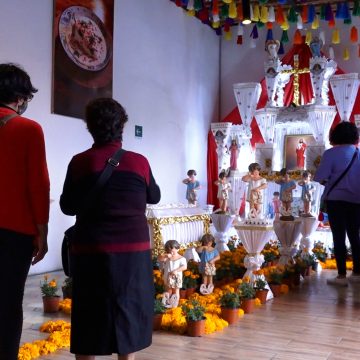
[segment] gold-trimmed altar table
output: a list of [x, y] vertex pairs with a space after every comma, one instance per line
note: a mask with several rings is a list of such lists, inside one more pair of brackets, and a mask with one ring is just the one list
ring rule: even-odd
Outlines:
[[203, 235], [210, 232], [210, 217], [208, 211], [194, 205], [174, 204], [168, 205], [152, 205], [147, 207], [147, 212], [146, 214], [149, 227], [150, 237], [154, 255], [157, 255], [164, 250], [164, 245], [167, 240], [177, 240], [183, 249], [193, 245], [200, 240]]

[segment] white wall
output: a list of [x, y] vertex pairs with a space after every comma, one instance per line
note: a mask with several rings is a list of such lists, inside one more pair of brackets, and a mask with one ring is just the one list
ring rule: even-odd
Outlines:
[[[237, 28], [233, 27], [233, 38], [230, 42], [222, 39], [221, 44], [221, 81], [220, 90], [221, 98], [220, 102], [221, 114], [221, 119], [227, 115], [237, 106], [232, 87], [233, 83], [246, 82], [260, 82], [264, 77], [264, 62], [267, 58], [267, 54], [265, 50], [265, 44], [267, 28], [258, 28], [259, 37], [256, 42], [256, 48], [250, 48], [250, 34], [253, 28], [253, 24], [244, 27], [243, 45], [236, 45], [236, 36]], [[349, 38], [350, 29], [354, 24], [360, 32], [360, 17], [354, 17], [352, 25], [345, 25], [337, 21], [337, 25], [340, 30], [341, 40], [341, 44], [336, 45], [331, 44], [332, 33], [325, 22], [321, 21], [321, 27], [317, 30], [312, 30], [313, 36], [318, 35], [321, 29], [325, 31], [326, 38], [326, 42], [323, 49], [324, 53], [328, 55], [328, 46], [332, 45], [335, 53], [335, 60], [340, 68], [347, 72], [359, 72], [360, 66], [360, 59], [358, 56], [358, 44], [354, 44], [350, 43]], [[290, 42], [285, 45], [285, 54], [292, 46], [293, 35], [296, 27], [292, 26], [288, 33]], [[274, 39], [281, 40], [282, 31], [278, 25], [274, 25]], [[343, 50], [346, 45], [349, 49], [350, 53], [350, 60], [347, 61], [343, 60]], [[303, 35], [307, 34], [304, 26]]]
[[[124, 132], [124, 148], [144, 154], [149, 159], [154, 175], [162, 190], [162, 203], [173, 202], [184, 202], [185, 187], [181, 182], [189, 168], [195, 168], [203, 188], [200, 192], [200, 204], [206, 204], [206, 164], [207, 134], [210, 122], [218, 120], [219, 64], [219, 40], [212, 30], [196, 19], [185, 16], [174, 4], [167, 0], [115, 0], [114, 53], [114, 80], [113, 97], [124, 105], [129, 115], [129, 121]], [[88, 148], [92, 143], [82, 120], [51, 114], [52, 34], [53, 1], [48, 0], [13, 0], [0, 3], [0, 61], [21, 64], [30, 75], [34, 84], [39, 90], [25, 115], [36, 120], [43, 126], [47, 150], [47, 158], [51, 181], [51, 208], [49, 228], [49, 252], [45, 260], [33, 267], [31, 273], [43, 272], [60, 268], [60, 246], [64, 231], [74, 220], [61, 214], [58, 203], [68, 163], [73, 155]], [[143, 125], [143, 138], [139, 140], [134, 137], [134, 125]]]

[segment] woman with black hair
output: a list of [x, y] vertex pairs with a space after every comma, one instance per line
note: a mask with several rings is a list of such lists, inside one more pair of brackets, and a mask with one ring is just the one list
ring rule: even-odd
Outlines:
[[324, 193], [327, 200], [327, 208], [330, 226], [333, 235], [335, 259], [337, 264], [338, 274], [335, 278], [327, 280], [328, 284], [343, 286], [347, 286], [348, 282], [346, 270], [346, 256], [347, 254], [345, 241], [347, 235], [351, 246], [353, 262], [353, 269], [352, 273], [349, 277], [349, 282], [360, 282], [360, 238], [359, 234], [360, 228], [360, 183], [359, 179], [360, 169], [360, 159], [357, 147], [359, 140], [359, 133], [355, 124], [348, 122], [340, 122], [330, 133], [329, 140], [333, 147], [325, 151], [322, 158], [313, 180], [325, 185]]
[[128, 150], [124, 153], [109, 179], [84, 215], [81, 211], [91, 190], [102, 172], [107, 162], [122, 145], [123, 128], [128, 119], [125, 109], [115, 100], [107, 98], [93, 100], [87, 105], [85, 119], [88, 129], [94, 140], [93, 147], [74, 156], [69, 165], [60, 202], [61, 209], [67, 215], [76, 215], [76, 232], [71, 244], [73, 288], [71, 323], [71, 344], [70, 351], [75, 354], [77, 360], [91, 360], [96, 355], [118, 354], [118, 359], [134, 359], [134, 353], [151, 345], [152, 331], [154, 292], [149, 230], [145, 213], [147, 203], [156, 204], [160, 199], [160, 190], [154, 179], [148, 160], [140, 154]]
[[40, 125], [34, 121], [21, 116], [27, 108], [28, 103], [37, 91], [32, 85], [29, 75], [17, 65], [11, 64], [0, 64], [0, 167], [1, 171], [0, 182], [0, 283], [6, 294], [0, 295], [0, 359], [17, 360], [23, 320], [22, 304], [25, 283], [30, 264], [34, 265], [44, 257], [47, 251], [47, 227], [49, 215], [49, 179], [46, 161], [44, 136]]

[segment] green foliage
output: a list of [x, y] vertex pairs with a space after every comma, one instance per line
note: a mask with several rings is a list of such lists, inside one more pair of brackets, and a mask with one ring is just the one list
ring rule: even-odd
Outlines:
[[250, 282], [245, 282], [243, 281], [239, 286], [238, 288], [240, 299], [254, 299], [255, 297], [255, 290], [253, 286]]
[[58, 296], [57, 291], [58, 293], [58, 288], [57, 283], [55, 279], [53, 279], [50, 281], [48, 281], [48, 277], [46, 274], [44, 277], [44, 280], [40, 282], [40, 286], [41, 292], [43, 297], [51, 297]]
[[221, 296], [220, 301], [220, 306], [222, 307], [232, 309], [241, 307], [240, 306], [240, 297], [238, 292], [226, 292]]
[[324, 245], [324, 243], [318, 241], [314, 243], [314, 247], [312, 250], [317, 259], [322, 262], [325, 262], [328, 256], [328, 254]]
[[185, 302], [182, 306], [182, 312], [186, 319], [192, 321], [197, 321], [205, 319], [204, 315], [205, 313], [205, 308], [201, 305], [199, 301], [194, 299], [190, 299]]
[[265, 290], [266, 288], [267, 283], [266, 282], [262, 277], [257, 277], [255, 281], [254, 286], [255, 290]]
[[279, 285], [282, 284], [282, 281], [284, 277], [284, 272], [280, 269], [275, 267], [271, 267], [265, 276], [266, 276], [267, 280], [269, 284]]
[[159, 299], [155, 299], [154, 302], [154, 314], [161, 314], [165, 313], [166, 309], [163, 303], [162, 304], [162, 300], [160, 297]]

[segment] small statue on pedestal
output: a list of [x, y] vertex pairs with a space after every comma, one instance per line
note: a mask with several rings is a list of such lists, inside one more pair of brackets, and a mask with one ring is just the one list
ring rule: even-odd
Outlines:
[[230, 170], [232, 170], [234, 171], [238, 169], [237, 162], [239, 154], [239, 147], [235, 138], [231, 141], [231, 145], [229, 149], [230, 151]]
[[309, 46], [313, 57], [321, 57], [321, 50], [323, 46], [323, 42], [319, 37], [315, 36], [312, 41], [311, 41]]
[[279, 219], [280, 213], [281, 202], [280, 197], [280, 193], [277, 191], [276, 190], [273, 194], [272, 204], [273, 208], [274, 216], [275, 219]]
[[302, 191], [301, 198], [303, 202], [304, 208], [304, 213], [300, 216], [309, 217], [314, 217], [311, 213], [311, 207], [312, 197], [315, 190], [315, 186], [312, 184], [311, 179], [311, 175], [308, 171], [304, 171], [302, 174], [302, 180], [298, 181], [298, 185], [302, 187]]
[[248, 168], [250, 173], [242, 177], [242, 181], [249, 183], [248, 188], [247, 196], [247, 200], [250, 205], [250, 209], [249, 218], [257, 218], [261, 217], [262, 213], [263, 195], [263, 189], [267, 188], [267, 184], [266, 180], [260, 176], [260, 171], [261, 169], [259, 163], [251, 163]]
[[218, 250], [213, 247], [215, 240], [214, 236], [210, 234], [205, 234], [201, 239], [201, 246], [197, 247], [196, 250], [199, 254], [200, 260], [199, 267], [199, 271], [202, 276], [202, 283], [200, 287], [200, 294], [207, 295], [212, 293], [214, 288], [213, 278], [216, 274], [216, 269], [215, 262], [220, 259], [220, 255]]
[[189, 204], [197, 205], [197, 198], [198, 200], [197, 192], [201, 187], [199, 182], [195, 178], [197, 174], [195, 170], [191, 169], [192, 170], [188, 170], [187, 174], [188, 178], [184, 179], [182, 182], [186, 185], [187, 185], [186, 195], [186, 199], [187, 199]]
[[225, 170], [222, 170], [219, 175], [219, 179], [214, 184], [218, 186], [218, 191], [217, 196], [219, 203], [220, 211], [225, 212], [226, 212], [227, 208], [227, 204], [229, 197], [229, 191], [231, 191], [231, 184], [227, 182], [227, 174]]
[[296, 187], [296, 182], [290, 179], [290, 175], [287, 169], [283, 168], [280, 172], [281, 178], [274, 182], [280, 185], [280, 198], [282, 205], [280, 211], [281, 217], [280, 215], [280, 220], [289, 221], [293, 221], [294, 219], [292, 212], [292, 208], [291, 204], [293, 200], [292, 192]]
[[165, 291], [163, 295], [162, 301], [166, 308], [170, 308], [177, 307], [179, 302], [180, 296], [180, 288], [182, 287], [183, 279], [183, 273], [187, 268], [187, 263], [185, 258], [178, 253], [180, 248], [180, 244], [175, 240], [169, 240], [164, 244], [165, 253], [159, 255], [157, 259], [163, 272], [163, 278], [165, 286]]

